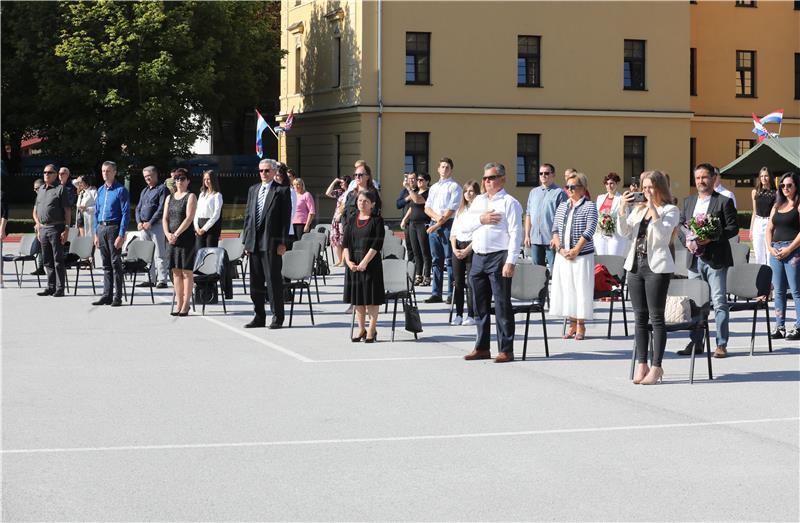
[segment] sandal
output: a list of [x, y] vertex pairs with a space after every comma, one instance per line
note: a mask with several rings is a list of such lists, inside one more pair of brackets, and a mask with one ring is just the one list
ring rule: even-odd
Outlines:
[[575, 340], [584, 340], [585, 338], [585, 332], [586, 334], [585, 325], [578, 322], [577, 329], [575, 336]]
[[577, 322], [572, 322], [571, 321], [569, 330], [564, 334], [562, 338], [565, 339], [571, 339], [577, 336]]

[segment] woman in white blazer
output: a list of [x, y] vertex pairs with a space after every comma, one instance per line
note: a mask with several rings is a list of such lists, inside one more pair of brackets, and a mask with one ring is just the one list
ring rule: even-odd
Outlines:
[[[598, 214], [607, 213], [616, 218], [619, 209], [622, 202], [622, 196], [617, 190], [620, 178], [616, 173], [610, 172], [604, 179], [605, 193], [598, 196], [596, 202]], [[614, 230], [609, 237], [602, 231], [599, 222], [594, 237], [595, 250], [597, 255], [611, 255], [624, 256], [626, 251], [628, 241]]]
[[79, 228], [79, 236], [92, 235], [95, 206], [95, 202], [97, 195], [97, 190], [92, 186], [90, 186], [85, 176], [81, 175], [76, 178], [78, 192], [77, 204], [76, 226]]
[[[640, 178], [640, 185], [646, 201], [635, 205], [628, 214], [628, 209], [633, 203], [633, 193], [627, 190], [622, 196], [622, 203], [618, 209], [617, 232], [627, 239], [629, 244], [624, 267], [628, 271], [627, 282], [635, 317], [635, 344], [638, 365], [633, 380], [634, 384], [652, 385], [658, 383], [664, 374], [661, 365], [666, 343], [665, 308], [670, 280], [675, 269], [675, 262], [671, 247], [680, 219], [680, 212], [677, 207], [671, 204], [672, 198], [668, 178], [660, 171], [643, 172]], [[648, 323], [652, 325], [654, 354], [652, 369], [647, 366], [649, 339]]]

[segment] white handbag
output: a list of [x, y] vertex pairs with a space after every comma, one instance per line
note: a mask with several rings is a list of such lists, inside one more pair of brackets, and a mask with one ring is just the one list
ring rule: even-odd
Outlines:
[[667, 296], [665, 308], [665, 322], [668, 324], [674, 324], [687, 322], [691, 321], [691, 300], [686, 296]]

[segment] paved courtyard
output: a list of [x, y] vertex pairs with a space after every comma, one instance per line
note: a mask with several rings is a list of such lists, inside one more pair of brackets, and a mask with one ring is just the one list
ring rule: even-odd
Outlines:
[[[560, 321], [548, 321], [551, 358], [545, 358], [540, 323], [532, 321], [528, 360], [505, 364], [462, 361], [474, 342], [474, 327], [448, 326], [446, 305], [420, 304], [425, 331], [418, 341], [399, 328], [395, 343], [389, 342], [391, 315], [381, 315], [377, 345], [349, 342], [349, 318], [340, 299], [342, 275], [337, 271], [320, 290], [322, 303], [314, 303], [316, 326], [311, 326], [306, 304], [296, 311], [293, 328], [276, 331], [243, 329], [252, 309], [238, 282], [226, 316], [218, 305], [184, 319], [168, 316], [171, 291], [156, 291], [156, 304], [139, 288], [133, 307], [92, 307], [91, 287], [83, 280], [76, 297], [36, 297], [36, 278], [27, 275], [21, 290], [10, 276], [0, 295], [2, 310], [2, 518], [9, 521], [296, 520], [721, 520], [798, 521], [799, 507], [800, 349], [797, 342], [777, 341], [769, 354], [760, 321], [755, 356], [749, 356], [749, 313], [734, 314], [729, 359], [714, 360], [714, 381], [707, 381], [705, 360], [698, 359], [695, 384], [688, 384], [689, 360], [674, 353], [686, 344], [686, 334], [670, 336], [662, 386], [633, 386], [628, 378], [632, 339], [623, 337], [622, 315], [615, 314], [612, 339], [605, 338], [608, 305], [600, 302], [586, 341], [560, 340]], [[521, 324], [517, 325], [517, 357], [521, 356]]]

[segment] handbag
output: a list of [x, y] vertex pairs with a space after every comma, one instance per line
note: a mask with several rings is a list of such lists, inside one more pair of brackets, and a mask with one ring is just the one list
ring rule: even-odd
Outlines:
[[691, 300], [686, 296], [667, 296], [665, 308], [665, 322], [668, 324], [674, 324], [690, 322], [692, 318], [691, 315]]
[[421, 320], [418, 308], [410, 304], [403, 303], [403, 308], [405, 319], [405, 330], [415, 334], [423, 331]]

